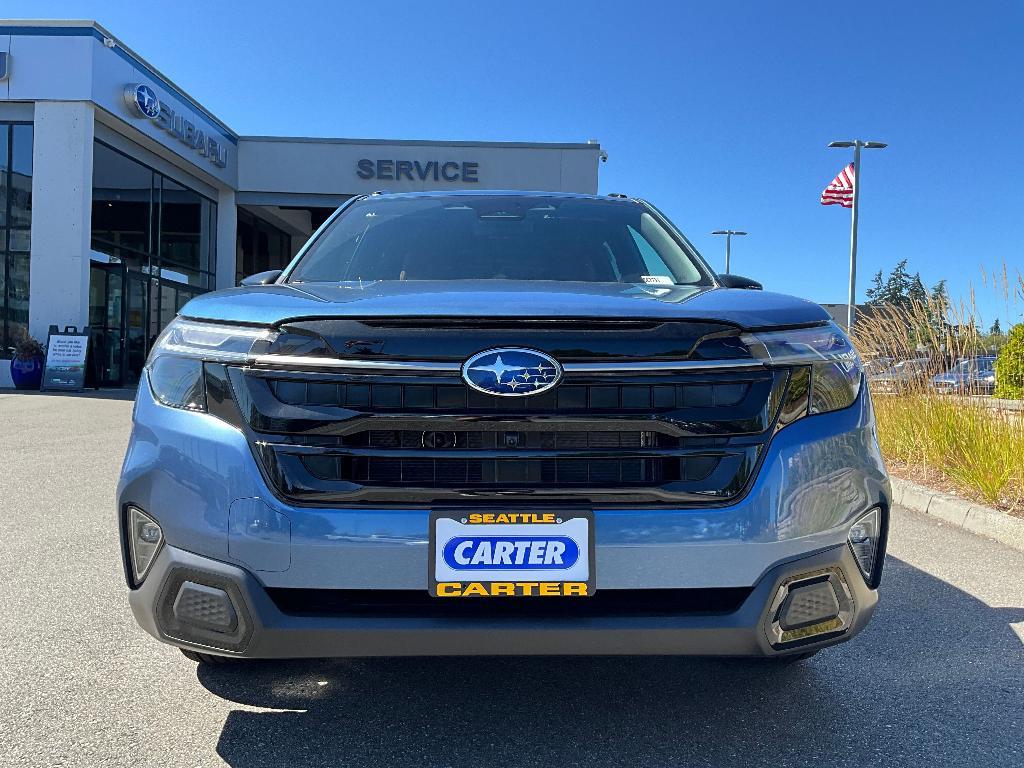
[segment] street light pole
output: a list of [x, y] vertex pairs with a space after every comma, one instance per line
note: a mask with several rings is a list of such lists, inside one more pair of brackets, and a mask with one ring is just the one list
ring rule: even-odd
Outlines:
[[850, 141], [834, 141], [829, 144], [828, 148], [854, 148], [853, 166], [854, 170], [853, 198], [852, 202], [851, 223], [850, 268], [847, 319], [847, 331], [852, 334], [856, 315], [856, 267], [859, 211], [859, 201], [862, 178], [861, 148], [878, 149], [886, 148], [887, 144], [881, 142], [867, 141], [857, 139]]
[[710, 233], [713, 235], [726, 235], [726, 247], [725, 274], [730, 274], [731, 247], [731, 238], [733, 235], [742, 236], [749, 234], [744, 231], [728, 230], [717, 230]]

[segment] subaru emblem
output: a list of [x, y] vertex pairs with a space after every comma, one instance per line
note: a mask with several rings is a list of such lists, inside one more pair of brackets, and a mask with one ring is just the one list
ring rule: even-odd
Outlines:
[[515, 397], [533, 395], [556, 387], [562, 376], [562, 367], [555, 359], [540, 351], [518, 348], [501, 348], [486, 350], [475, 355], [465, 362], [462, 368], [462, 377], [471, 388], [490, 395]]
[[150, 87], [144, 84], [126, 85], [124, 95], [125, 101], [131, 110], [139, 116], [151, 119], [157, 118], [160, 113], [160, 102], [155, 93]]

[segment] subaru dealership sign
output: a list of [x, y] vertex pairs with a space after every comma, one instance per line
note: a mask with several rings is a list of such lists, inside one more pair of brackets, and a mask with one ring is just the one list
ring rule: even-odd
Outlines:
[[227, 165], [227, 147], [211, 135], [207, 135], [203, 130], [183, 115], [179, 115], [167, 104], [159, 100], [152, 88], [144, 84], [130, 84], [125, 86], [124, 93], [125, 104], [133, 116], [151, 120], [188, 147], [207, 159], [216, 166], [222, 168]]

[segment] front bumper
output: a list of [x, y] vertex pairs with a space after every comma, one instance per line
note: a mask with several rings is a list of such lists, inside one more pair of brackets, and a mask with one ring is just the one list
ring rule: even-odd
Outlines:
[[[851, 523], [873, 507], [889, 510], [890, 488], [878, 450], [870, 402], [864, 393], [844, 411], [803, 418], [779, 431], [769, 443], [758, 476], [745, 496], [728, 506], [594, 509], [597, 594], [646, 590], [744, 589], [749, 594], [728, 612], [637, 615], [549, 616], [542, 619], [367, 615], [304, 615], [282, 611], [271, 597], [275, 590], [388, 590], [420, 595], [427, 593], [429, 509], [416, 507], [372, 508], [299, 507], [283, 503], [267, 488], [244, 434], [217, 417], [167, 408], [155, 402], [144, 378], [136, 402], [135, 424], [117, 493], [122, 526], [126, 506], [135, 504], [159, 522], [165, 544], [144, 583], [129, 596], [138, 623], [162, 641], [205, 651], [262, 658], [381, 655], [487, 654], [649, 654], [772, 655], [848, 640], [865, 625], [878, 598], [861, 577], [846, 542]], [[850, 593], [849, 619], [842, 631], [816, 643], [779, 649], [770, 645], [765, 617], [781, 582], [789, 577], [821, 568], [838, 568]], [[183, 574], [194, 571], [194, 582], [228, 590], [236, 602], [237, 638], [228, 648], [217, 636], [200, 637], [177, 630], [167, 618]], [[490, 510], [501, 505], [492, 499], [480, 502]]]
[[[868, 588], [858, 570], [848, 546], [843, 545], [776, 565], [763, 575], [737, 610], [725, 614], [656, 612], [628, 616], [467, 619], [459, 616], [357, 615], [305, 615], [282, 612], [258, 580], [242, 568], [164, 545], [144, 585], [130, 593], [131, 608], [139, 624], [157, 639], [180, 647], [227, 656], [266, 658], [454, 655], [643, 655], [775, 656], [808, 651], [848, 640], [866, 626], [877, 602], [877, 591]], [[795, 578], [828, 570], [838, 572], [850, 598], [842, 629], [815, 638], [772, 645], [778, 627], [772, 607], [781, 585]], [[221, 636], [176, 620], [173, 606], [184, 581], [220, 589], [229, 596], [237, 619], [231, 631]]]

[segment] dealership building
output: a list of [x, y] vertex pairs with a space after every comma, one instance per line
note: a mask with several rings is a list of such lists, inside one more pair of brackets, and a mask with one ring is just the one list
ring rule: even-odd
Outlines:
[[[518, 189], [596, 193], [602, 151], [598, 143], [531, 143], [241, 136], [102, 27], [91, 21], [0, 21], [0, 358], [27, 333], [44, 342], [50, 325], [91, 328], [91, 377], [104, 386], [133, 385], [156, 335], [193, 295], [235, 285], [242, 276], [283, 266], [338, 205], [352, 196], [379, 190]], [[10, 385], [8, 366], [0, 363], [0, 386]]]

